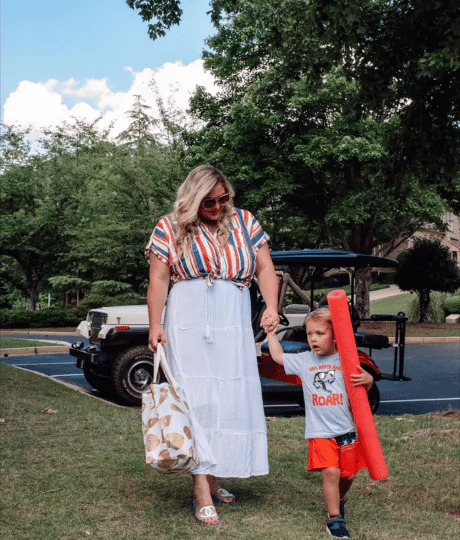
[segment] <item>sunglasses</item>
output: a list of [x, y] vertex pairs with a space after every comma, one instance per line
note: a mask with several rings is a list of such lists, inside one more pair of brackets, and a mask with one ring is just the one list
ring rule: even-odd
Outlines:
[[317, 379], [322, 380], [326, 378], [326, 376], [334, 376], [335, 374], [335, 370], [330, 370], [326, 372], [321, 372], [317, 373]]
[[203, 200], [203, 204], [204, 208], [209, 209], [213, 208], [216, 204], [216, 202], [220, 206], [222, 206], [228, 203], [230, 199], [230, 195], [228, 193], [224, 194], [218, 198], [206, 198]]

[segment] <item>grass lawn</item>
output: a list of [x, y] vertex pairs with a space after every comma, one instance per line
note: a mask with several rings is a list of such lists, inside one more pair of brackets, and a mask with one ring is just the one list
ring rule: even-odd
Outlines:
[[397, 295], [386, 298], [370, 301], [370, 306], [371, 314], [396, 314], [401, 311], [406, 312], [407, 310], [407, 304], [411, 296], [411, 293], [405, 293]]
[[[425, 323], [421, 324], [408, 322], [406, 328], [406, 335], [409, 337], [431, 337], [460, 336], [460, 324], [432, 323]], [[371, 301], [370, 306], [371, 314], [396, 314], [401, 311], [407, 312], [407, 304], [411, 296], [408, 292], [390, 297]], [[372, 323], [363, 323], [360, 328], [361, 331], [367, 331], [392, 335], [394, 334], [395, 327], [394, 323], [390, 324]]]
[[[330, 292], [337, 289], [344, 290], [347, 294], [351, 294], [351, 285], [343, 285], [345, 286], [340, 286], [332, 288], [323, 288], [315, 289], [315, 297], [319, 298], [323, 295], [327, 295]], [[389, 288], [389, 284], [372, 283], [370, 286], [370, 291], [380, 290], [384, 289]], [[311, 293], [308, 289], [304, 292], [308, 295]]]
[[44, 333], [49, 332], [70, 333], [74, 333], [76, 330], [76, 326], [74, 327], [69, 327], [47, 328], [34, 328], [28, 329], [30, 328], [24, 329], [1, 329], [5, 332], [21, 332], [25, 333], [30, 332], [42, 332]]
[[[318, 473], [306, 473], [304, 467], [306, 451], [302, 440], [304, 418], [278, 419], [268, 422], [270, 475], [243, 480], [230, 478], [224, 485], [239, 497], [238, 505], [220, 510], [222, 525], [219, 529], [209, 529], [194, 522], [191, 509], [191, 482], [188, 476], [163, 476], [145, 468], [139, 409], [115, 407], [28, 372], [0, 364], [0, 416], [1, 473], [3, 490], [0, 533], [2, 540], [70, 540], [89, 537], [100, 540], [178, 539], [218, 538], [223, 539], [316, 539], [328, 537], [325, 531], [326, 514], [321, 495], [321, 479]], [[393, 417], [377, 417], [376, 421], [390, 473], [389, 480], [372, 482], [364, 470], [360, 473], [351, 491], [347, 508], [347, 520], [354, 539], [361, 540], [458, 538], [460, 512], [458, 467], [459, 459], [458, 441], [459, 415], [453, 412], [436, 415]]]
[[4, 338], [0, 337], [0, 348], [10, 348], [33, 347], [37, 347], [49, 345], [55, 345], [52, 343], [45, 343], [40, 341], [23, 339], [17, 338]]

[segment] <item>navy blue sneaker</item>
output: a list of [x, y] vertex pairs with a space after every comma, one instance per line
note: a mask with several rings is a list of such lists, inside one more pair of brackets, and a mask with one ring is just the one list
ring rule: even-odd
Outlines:
[[332, 537], [337, 538], [350, 538], [350, 534], [346, 527], [346, 522], [342, 516], [338, 516], [334, 518], [327, 521], [327, 526], [326, 530]]

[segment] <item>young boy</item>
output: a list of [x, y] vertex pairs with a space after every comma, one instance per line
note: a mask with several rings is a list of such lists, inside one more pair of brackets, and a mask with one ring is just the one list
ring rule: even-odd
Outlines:
[[[269, 350], [272, 358], [284, 367], [286, 373], [298, 375], [302, 381], [305, 404], [305, 438], [309, 439], [308, 464], [308, 471], [321, 471], [323, 478], [323, 493], [329, 516], [326, 531], [335, 538], [350, 538], [344, 517], [345, 496], [351, 486], [357, 471], [366, 467], [361, 451], [360, 445], [350, 408], [340, 361], [334, 337], [330, 312], [328, 308], [319, 308], [307, 316], [306, 323], [307, 338], [311, 350], [297, 354], [285, 354], [275, 334], [268, 335]], [[351, 380], [354, 386], [365, 386], [368, 392], [375, 378], [359, 365], [360, 374], [351, 375]]]

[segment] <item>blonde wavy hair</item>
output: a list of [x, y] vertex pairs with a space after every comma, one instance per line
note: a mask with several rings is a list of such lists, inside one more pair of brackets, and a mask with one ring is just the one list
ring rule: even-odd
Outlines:
[[328, 324], [332, 327], [332, 319], [331, 314], [329, 308], [318, 308], [315, 310], [310, 312], [307, 316], [305, 320], [305, 325], [309, 321], [311, 321]]
[[218, 184], [222, 184], [231, 198], [222, 210], [219, 217], [219, 229], [217, 240], [223, 248], [227, 242], [232, 214], [234, 191], [229, 181], [220, 170], [210, 165], [201, 165], [192, 170], [179, 188], [171, 217], [176, 231], [176, 240], [178, 248], [178, 259], [190, 252], [192, 242], [201, 221], [198, 211], [202, 201]]

